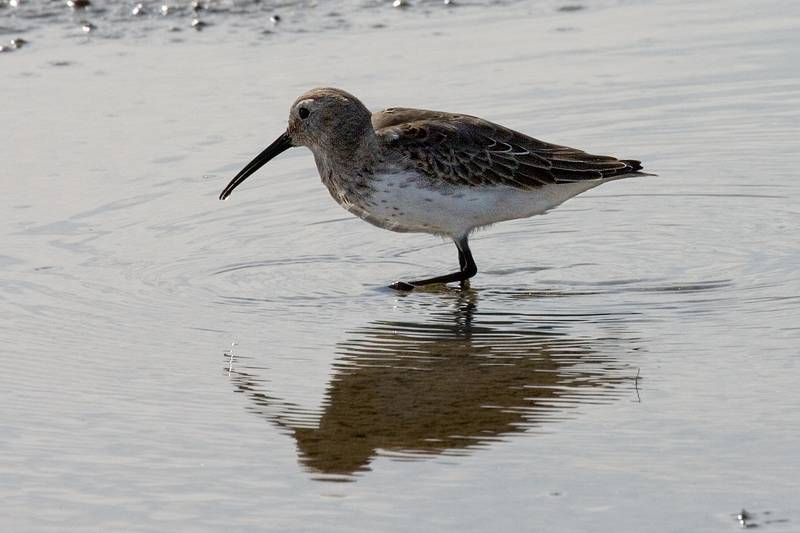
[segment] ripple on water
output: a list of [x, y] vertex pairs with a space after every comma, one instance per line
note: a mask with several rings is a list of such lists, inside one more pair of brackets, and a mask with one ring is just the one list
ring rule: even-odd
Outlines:
[[212, 273], [210, 281], [212, 288], [217, 294], [216, 302], [225, 305], [239, 305], [269, 307], [267, 303], [283, 302], [287, 304], [317, 306], [330, 303], [342, 299], [351, 299], [364, 293], [364, 285], [356, 277], [340, 277], [332, 281], [330, 271], [341, 271], [343, 264], [363, 265], [364, 262], [355, 258], [351, 259], [324, 255], [326, 256], [305, 256], [282, 259], [239, 262], [225, 266]]

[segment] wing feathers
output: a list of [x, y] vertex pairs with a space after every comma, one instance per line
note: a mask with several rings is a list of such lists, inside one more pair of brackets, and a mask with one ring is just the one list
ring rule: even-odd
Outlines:
[[400, 154], [397, 163], [404, 164], [436, 180], [458, 185], [476, 186], [492, 184], [505, 185], [522, 189], [534, 189], [547, 184], [567, 183], [590, 180], [597, 180], [629, 174], [642, 168], [639, 161], [618, 159], [610, 156], [588, 154], [580, 150], [544, 142], [476, 117], [415, 109], [393, 108], [373, 114], [373, 125], [380, 140], [390, 146], [392, 154]]

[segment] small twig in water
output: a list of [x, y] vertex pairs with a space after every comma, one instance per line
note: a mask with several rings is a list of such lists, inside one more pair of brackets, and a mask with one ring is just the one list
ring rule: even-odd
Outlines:
[[749, 513], [743, 508], [737, 516], [737, 520], [741, 529], [749, 528], [754, 525], [748, 522], [751, 517]]
[[227, 351], [225, 353], [229, 358], [229, 366], [228, 371], [229, 377], [231, 373], [235, 356], [234, 352], [234, 348], [237, 344], [238, 343], [234, 340], [231, 344], [231, 348]]

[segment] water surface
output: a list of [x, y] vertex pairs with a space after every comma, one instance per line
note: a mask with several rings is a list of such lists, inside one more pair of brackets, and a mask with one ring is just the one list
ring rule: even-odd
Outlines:
[[[79, 13], [45, 7], [0, 8], [4, 39], [23, 37], [30, 43], [0, 56], [3, 136], [0, 140], [0, 189], [6, 221], [0, 234], [0, 328], [5, 369], [0, 378], [0, 523], [6, 531], [168, 531], [259, 530], [292, 531], [731, 531], [740, 526], [736, 515], [746, 508], [749, 523], [774, 532], [796, 530], [800, 396], [797, 392], [800, 300], [797, 156], [800, 85], [798, 25], [793, 2], [663, 2], [590, 2], [575, 11], [560, 3], [424, 3], [397, 10], [387, 3], [331, 4], [345, 23], [324, 26], [325, 15], [299, 4], [218, 3], [201, 16], [210, 24], [199, 33], [188, 26], [195, 15], [183, 3], [170, 22], [155, 13], [133, 19], [127, 3], [112, 3]], [[306, 150], [290, 150], [254, 176], [223, 204], [216, 197], [233, 174], [284, 129], [288, 105], [304, 90], [325, 83], [357, 93], [369, 107], [416, 106], [478, 114], [550, 141], [642, 160], [658, 177], [615, 182], [590, 191], [543, 217], [501, 224], [473, 236], [473, 251], [480, 270], [470, 289], [440, 288], [403, 295], [384, 289], [390, 281], [453, 270], [455, 247], [430, 236], [387, 233], [350, 217], [327, 196]], [[98, 27], [85, 35], [82, 19]]]

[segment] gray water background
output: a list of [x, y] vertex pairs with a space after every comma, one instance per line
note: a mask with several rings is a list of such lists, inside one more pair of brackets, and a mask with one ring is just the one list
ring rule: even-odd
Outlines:
[[[150, 2], [147, 15], [135, 17], [126, 2], [107, 2], [76, 12], [55, 1], [0, 7], [0, 37], [29, 43], [0, 56], [0, 191], [4, 221], [0, 231], [0, 455], [0, 528], [4, 531], [732, 531], [742, 508], [765, 531], [798, 529], [800, 406], [798, 359], [800, 340], [800, 182], [797, 177], [800, 100], [800, 25], [794, 1], [661, 1], [414, 4], [403, 10], [384, 3], [217, 2], [196, 15], [184, 2], [164, 18]], [[387, 233], [351, 217], [328, 197], [307, 150], [290, 150], [250, 179], [224, 204], [216, 196], [236, 171], [284, 129], [289, 105], [297, 95], [318, 84], [338, 86], [357, 94], [369, 107], [413, 106], [477, 114], [549, 141], [641, 160], [659, 177], [614, 182], [584, 194], [543, 217], [500, 224], [472, 237], [479, 273], [468, 292], [449, 287], [403, 295], [383, 289], [392, 280], [450, 271], [457, 263], [453, 245], [430, 236]], [[195, 15], [208, 24], [199, 32], [191, 28]]]

